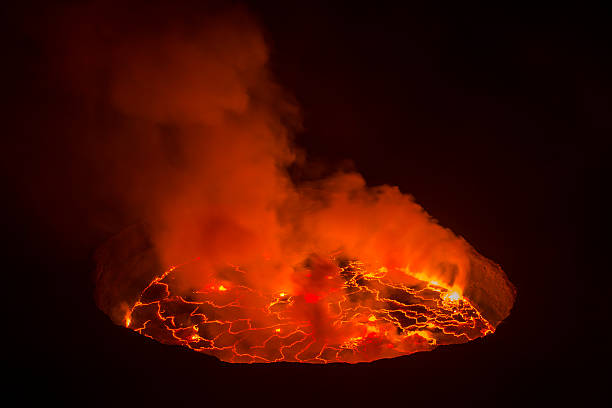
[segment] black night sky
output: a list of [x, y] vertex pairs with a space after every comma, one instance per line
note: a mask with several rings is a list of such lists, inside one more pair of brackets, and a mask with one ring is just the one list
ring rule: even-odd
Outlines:
[[[593, 281], [598, 278], [597, 255], [607, 251], [603, 242], [585, 245], [605, 225], [601, 215], [607, 210], [603, 164], [609, 151], [611, 120], [610, 44], [606, 39], [610, 14], [595, 9], [486, 7], [428, 7], [420, 3], [259, 2], [246, 5], [260, 23], [271, 51], [270, 68], [278, 81], [301, 105], [304, 129], [295, 140], [314, 164], [308, 174], [295, 170], [295, 179], [320, 176], [330, 164], [354, 168], [363, 174], [369, 185], [392, 184], [409, 194], [444, 226], [467, 239], [480, 253], [500, 264], [519, 291], [514, 310], [494, 335], [462, 345], [442, 347], [430, 352], [359, 365], [231, 365], [178, 347], [164, 346], [115, 324], [93, 304], [93, 252], [99, 244], [126, 225], [119, 215], [100, 222], [105, 228], [92, 228], [86, 222], [93, 204], [81, 195], [80, 162], [63, 137], [82, 116], [78, 98], [53, 81], [53, 49], [40, 25], [49, 25], [68, 3], [28, 2], [3, 7], [4, 100], [3, 173], [6, 180], [4, 222], [5, 273], [18, 279], [3, 288], [10, 301], [3, 311], [12, 347], [6, 350], [11, 378], [8, 393], [15, 393], [24, 402], [39, 398], [48, 404], [92, 406], [235, 406], [252, 401], [269, 407], [309, 403], [320, 406], [387, 405], [517, 406], [593, 400], [604, 379], [584, 384], [592, 357], [589, 350], [606, 344], [598, 338], [607, 292]], [[117, 14], [142, 17], [168, 9], [185, 20], [207, 8], [195, 1], [172, 5], [159, 2], [116, 3]], [[582, 345], [585, 336], [595, 341], [589, 348]]]

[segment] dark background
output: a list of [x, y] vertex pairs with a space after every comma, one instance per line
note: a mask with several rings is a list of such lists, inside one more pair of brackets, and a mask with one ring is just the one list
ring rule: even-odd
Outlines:
[[[291, 406], [295, 403], [361, 405], [368, 403], [482, 405], [550, 404], [571, 401], [593, 401], [604, 383], [589, 376], [607, 342], [601, 336], [606, 323], [607, 292], [597, 254], [606, 255], [607, 243], [596, 235], [606, 231], [607, 183], [603, 167], [609, 151], [610, 117], [610, 44], [605, 38], [610, 15], [602, 9], [545, 8], [481, 8], [338, 4], [332, 6], [307, 2], [254, 2], [248, 7], [261, 21], [272, 50], [270, 66], [280, 83], [293, 94], [303, 110], [304, 130], [295, 140], [313, 162], [325, 165], [346, 161], [363, 174], [369, 185], [391, 184], [412, 195], [440, 223], [466, 238], [478, 251], [501, 265], [519, 292], [514, 310], [494, 335], [465, 344], [370, 364], [310, 366], [287, 364], [234, 366], [176, 347], [164, 346], [112, 323], [93, 303], [92, 252], [109, 234], [77, 228], [88, 210], [79, 205], [78, 191], [70, 191], [70, 178], [58, 178], [58, 197], [35, 197], [41, 158], [63, 149], [53, 142], [63, 129], [38, 126], [38, 120], [52, 112], [68, 112], [64, 94], [43, 84], [48, 55], [27, 22], [51, 12], [54, 6], [32, 2], [4, 8], [5, 102], [3, 173], [6, 179], [4, 229], [5, 269], [6, 281], [5, 336], [14, 344], [5, 352], [12, 379], [9, 390], [27, 400], [41, 397], [49, 403], [122, 406], [203, 405], [212, 402], [228, 405], [257, 400], [268, 406]], [[62, 219], [47, 220], [44, 208], [67, 208]], [[184, 5], [185, 13], [198, 12], [198, 3]], [[295, 172], [296, 179], [317, 176]]]

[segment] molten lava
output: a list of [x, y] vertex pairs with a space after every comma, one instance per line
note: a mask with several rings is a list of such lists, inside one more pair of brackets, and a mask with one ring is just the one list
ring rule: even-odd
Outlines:
[[[262, 293], [245, 285], [245, 272], [236, 266], [209, 278], [209, 284], [202, 288], [185, 288], [179, 276], [184, 268], [198, 269], [198, 261], [171, 268], [149, 283], [125, 315], [125, 326], [162, 343], [185, 346], [197, 351], [216, 356], [223, 361], [245, 363], [282, 361], [312, 363], [347, 362], [352, 363], [393, 357], [432, 349], [439, 345], [466, 342], [494, 332], [494, 328], [469, 301], [457, 293], [431, 283], [413, 279], [409, 284], [395, 283], [391, 272], [382, 267], [372, 273], [361, 262], [333, 259], [308, 261], [303, 269], [294, 272], [302, 287], [311, 288], [306, 293]], [[329, 265], [334, 265], [331, 275]]]

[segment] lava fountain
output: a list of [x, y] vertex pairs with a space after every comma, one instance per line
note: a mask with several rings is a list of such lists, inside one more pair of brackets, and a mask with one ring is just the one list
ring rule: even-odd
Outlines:
[[96, 303], [114, 322], [165, 344], [179, 345], [232, 362], [363, 362], [430, 350], [440, 345], [466, 342], [493, 333], [512, 308], [516, 292], [500, 267], [477, 253], [464, 239], [438, 224], [412, 197], [389, 185], [370, 187], [358, 172], [337, 171], [330, 177], [303, 181], [290, 176], [288, 168], [308, 168], [306, 157], [294, 144], [291, 136], [302, 128], [297, 103], [277, 84], [268, 68], [268, 48], [257, 22], [242, 8], [194, 13], [185, 19], [184, 10], [169, 5], [151, 5], [150, 11], [115, 19], [116, 9], [105, 12], [102, 4], [66, 17], [66, 24], [53, 25], [65, 30], [59, 68], [67, 89], [85, 100], [93, 120], [75, 144], [83, 161], [99, 179], [88, 184], [98, 197], [123, 216], [120, 225], [134, 224], [106, 242], [97, 252]]

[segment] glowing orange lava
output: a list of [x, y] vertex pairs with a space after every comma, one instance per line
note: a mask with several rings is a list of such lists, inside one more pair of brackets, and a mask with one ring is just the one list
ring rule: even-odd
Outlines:
[[202, 288], [186, 288], [179, 277], [183, 268], [197, 268], [197, 261], [169, 269], [150, 283], [125, 315], [125, 326], [162, 343], [185, 346], [197, 351], [215, 356], [224, 361], [246, 363], [283, 361], [313, 363], [347, 362], [352, 363], [394, 357], [432, 349], [439, 345], [466, 342], [494, 332], [494, 328], [467, 299], [456, 292], [430, 282], [413, 279], [410, 284], [398, 283], [389, 277], [390, 272], [384, 267], [372, 272], [359, 262], [330, 259], [336, 273], [319, 276], [306, 268], [299, 277], [310, 281], [318, 279], [325, 284], [304, 285], [314, 290], [302, 293], [262, 293], [247, 286], [242, 278], [245, 272], [236, 267], [224, 275], [223, 282], [212, 276], [209, 284]]

